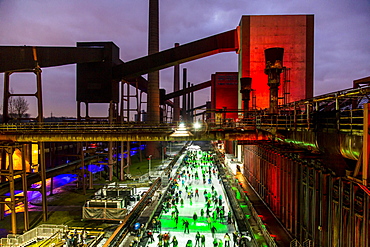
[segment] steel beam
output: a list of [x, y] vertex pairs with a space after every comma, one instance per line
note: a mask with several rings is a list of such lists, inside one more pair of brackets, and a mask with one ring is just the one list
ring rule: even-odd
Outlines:
[[[59, 66], [69, 64], [95, 62], [101, 62], [104, 58], [102, 48], [92, 48], [70, 47], [62, 47], [18, 46], [0, 46], [0, 73], [8, 71], [21, 71], [33, 69], [37, 67], [37, 63], [41, 68], [48, 67]], [[34, 53], [37, 53], [37, 61], [35, 61]]]
[[172, 48], [140, 58], [118, 65], [113, 68], [113, 77], [117, 79], [126, 79], [135, 78], [139, 76], [150, 72], [159, 70], [201, 58], [223, 52], [237, 51], [239, 47], [236, 29], [222, 33], [176, 47]]
[[177, 97], [196, 91], [206, 88], [211, 86], [211, 81], [208, 81], [195, 85], [190, 86], [192, 87], [187, 87], [187, 88], [170, 93], [165, 95], [165, 100], [168, 100]]

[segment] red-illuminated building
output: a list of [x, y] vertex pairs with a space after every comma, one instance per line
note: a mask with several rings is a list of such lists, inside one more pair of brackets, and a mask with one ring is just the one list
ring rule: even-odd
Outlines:
[[[212, 74], [211, 79], [211, 108], [216, 110], [220, 112], [220, 118], [232, 118], [235, 120], [238, 116], [237, 111], [238, 107], [238, 96], [237, 98], [238, 90], [238, 72], [217, 72], [216, 74]], [[223, 115], [222, 110], [231, 111], [235, 112], [228, 112]], [[217, 113], [216, 116], [217, 119]]]
[[[285, 102], [290, 102], [313, 97], [313, 41], [314, 19], [313, 15], [288, 15], [260, 16], [242, 16], [239, 26], [240, 45], [239, 56], [239, 78], [248, 77], [252, 78], [252, 83], [253, 95], [255, 98], [255, 106], [250, 103], [249, 108], [255, 107], [259, 109], [269, 108], [269, 88], [267, 84], [267, 76], [264, 72], [265, 67], [265, 63], [264, 51], [269, 48], [279, 47], [284, 49], [283, 66], [287, 68], [282, 75], [279, 93], [279, 98], [285, 97]], [[242, 107], [241, 95], [239, 94], [239, 109], [243, 108]], [[279, 104], [283, 104], [283, 99], [279, 99]]]

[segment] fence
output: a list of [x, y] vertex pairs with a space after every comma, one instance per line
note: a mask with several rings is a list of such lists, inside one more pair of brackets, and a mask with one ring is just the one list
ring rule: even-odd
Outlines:
[[64, 225], [55, 225], [43, 224], [31, 230], [26, 232], [22, 235], [14, 234], [10, 234], [5, 238], [0, 239], [0, 246], [3, 247], [15, 247], [13, 246], [21, 247], [26, 246], [41, 239], [47, 239], [54, 235], [59, 235], [59, 238], [62, 238], [62, 236], [68, 229], [68, 227]]

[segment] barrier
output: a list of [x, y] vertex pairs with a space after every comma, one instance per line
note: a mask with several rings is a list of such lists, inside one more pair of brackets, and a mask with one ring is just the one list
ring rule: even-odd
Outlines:
[[65, 225], [59, 225], [43, 224], [29, 231], [28, 231], [21, 235], [15, 234], [10, 234], [5, 238], [0, 239], [0, 246], [3, 247], [12, 247], [16, 246], [21, 247], [26, 246], [41, 239], [47, 239], [54, 235], [60, 235], [57, 237], [62, 238], [62, 236], [68, 229], [69, 228]]

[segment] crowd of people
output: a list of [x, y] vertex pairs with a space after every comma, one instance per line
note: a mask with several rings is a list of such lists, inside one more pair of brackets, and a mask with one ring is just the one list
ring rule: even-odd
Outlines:
[[67, 247], [78, 247], [87, 246], [87, 236], [88, 232], [85, 230], [83, 230], [79, 232], [76, 230], [72, 231], [74, 232], [69, 231], [65, 232], [65, 234], [64, 238], [66, 241], [66, 243]]
[[[220, 178], [218, 170], [214, 163], [214, 156], [212, 152], [206, 152], [199, 150], [192, 150], [187, 152], [183, 159], [179, 168], [170, 178], [171, 182], [168, 191], [164, 196], [163, 201], [163, 209], [161, 218], [168, 216], [166, 226], [161, 228], [161, 219], [154, 218], [151, 224], [152, 234], [157, 232], [157, 242], [152, 235], [148, 237], [149, 246], [154, 243], [159, 247], [179, 247], [179, 236], [182, 240], [184, 235], [190, 235], [185, 242], [180, 243], [187, 247], [204, 247], [212, 242], [214, 247], [225, 246], [229, 246], [233, 242], [236, 247], [237, 239], [229, 236], [229, 229], [234, 229], [232, 222], [232, 215], [223, 197], [221, 191], [217, 191], [218, 185]], [[198, 231], [199, 225], [205, 226], [202, 231]], [[189, 209], [193, 208], [190, 215], [189, 214]], [[217, 226], [221, 228], [217, 230]], [[206, 234], [208, 228], [209, 233]], [[236, 230], [233, 234], [237, 234]], [[199, 205], [202, 205], [199, 210]]]

